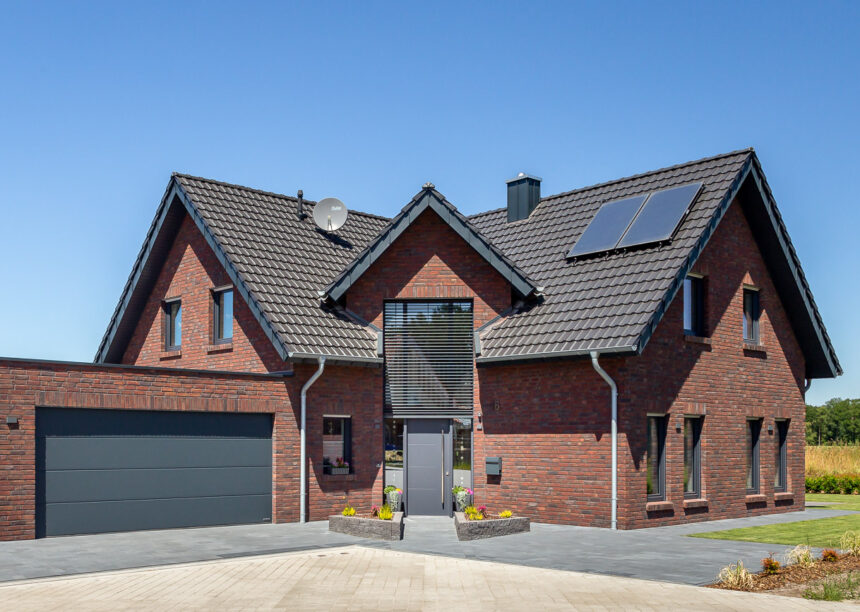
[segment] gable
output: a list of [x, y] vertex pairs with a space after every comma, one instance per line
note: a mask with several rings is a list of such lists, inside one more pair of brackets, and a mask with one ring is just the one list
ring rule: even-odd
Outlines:
[[336, 302], [342, 298], [350, 288], [391, 245], [404, 232], [427, 210], [431, 210], [492, 267], [507, 280], [514, 289], [523, 297], [538, 296], [542, 290], [533, 281], [485, 237], [436, 190], [429, 182], [401, 211], [390, 223], [325, 289], [324, 294], [327, 299]]
[[480, 326], [510, 308], [513, 288], [509, 282], [463, 239], [431, 208], [427, 208], [406, 228], [351, 286], [344, 298], [348, 309], [381, 329], [383, 301], [389, 299], [421, 299], [470, 298], [474, 299], [475, 325]]
[[[187, 213], [181, 221], [173, 243], [168, 251], [162, 267], [154, 283], [121, 359], [122, 364], [142, 366], [178, 367], [197, 369], [238, 370], [249, 372], [285, 371], [284, 363], [264, 334], [241, 296], [234, 290], [233, 319], [233, 334], [230, 342], [214, 345], [212, 337], [213, 321], [212, 289], [232, 286], [231, 279]], [[182, 335], [181, 350], [169, 353], [164, 350], [164, 326], [162, 305], [165, 299], [180, 299], [182, 306]]]

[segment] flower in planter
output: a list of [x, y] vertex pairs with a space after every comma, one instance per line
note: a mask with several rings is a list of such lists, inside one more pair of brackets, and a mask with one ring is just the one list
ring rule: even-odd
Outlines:
[[348, 503], [342, 511], [342, 515], [345, 516], [354, 516], [356, 512], [354, 507], [352, 507]]
[[504, 510], [506, 511], [502, 511], [499, 515], [500, 518], [511, 518], [513, 513], [509, 510]]
[[349, 463], [345, 461], [343, 457], [336, 457], [335, 462], [335, 467], [349, 467]]
[[488, 508], [484, 505], [482, 505], [477, 507], [478, 512], [483, 514], [486, 513], [487, 509]]
[[394, 514], [388, 504], [384, 504], [381, 508], [378, 509], [377, 513], [377, 517], [382, 520], [392, 520]]
[[371, 509], [371, 517], [378, 517], [379, 511], [380, 510], [378, 506], [374, 505], [373, 505]]

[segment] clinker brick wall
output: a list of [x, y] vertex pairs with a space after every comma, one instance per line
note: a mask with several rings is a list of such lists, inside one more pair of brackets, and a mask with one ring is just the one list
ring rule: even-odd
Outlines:
[[[191, 218], [186, 214], [123, 357], [124, 364], [180, 368], [233, 370], [255, 372], [267, 372], [290, 370], [290, 365], [281, 359], [238, 291], [234, 291], [233, 343], [213, 345], [213, 310], [212, 289], [232, 284], [229, 277]], [[165, 352], [163, 301], [170, 298], [182, 298], [182, 346], [179, 352]]]

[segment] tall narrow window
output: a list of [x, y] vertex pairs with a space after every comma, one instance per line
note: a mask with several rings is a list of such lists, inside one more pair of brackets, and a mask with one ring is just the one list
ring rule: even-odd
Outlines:
[[647, 497], [649, 501], [660, 501], [665, 499], [665, 451], [666, 417], [662, 416], [648, 416], [647, 421], [646, 477], [647, 491]]
[[758, 290], [745, 288], [743, 291], [743, 335], [744, 341], [753, 344], [759, 344], [760, 340], [759, 327], [760, 305]]
[[164, 302], [165, 332], [165, 350], [178, 350], [181, 345], [182, 317], [181, 303], [180, 299]]
[[786, 420], [776, 420], [775, 453], [774, 464], [775, 468], [774, 481], [774, 489], [778, 492], [784, 492], [787, 488], [787, 435], [789, 422]]
[[700, 441], [702, 418], [698, 417], [685, 417], [684, 422], [684, 494], [687, 499], [696, 499], [701, 497], [701, 456]]
[[351, 417], [323, 417], [323, 465], [325, 473], [336, 474], [346, 474], [352, 472], [351, 442]]
[[233, 293], [232, 289], [227, 289], [213, 292], [213, 303], [214, 307], [213, 312], [214, 331], [213, 338], [216, 343], [221, 342], [228, 342], [232, 340], [233, 336]]
[[760, 463], [759, 448], [759, 442], [761, 426], [761, 420], [757, 419], [749, 419], [746, 423], [746, 489], [748, 494], [755, 494], [759, 493], [759, 467]]
[[705, 336], [704, 323], [704, 279], [700, 277], [688, 276], [684, 282], [683, 292], [684, 298], [684, 333], [695, 336]]

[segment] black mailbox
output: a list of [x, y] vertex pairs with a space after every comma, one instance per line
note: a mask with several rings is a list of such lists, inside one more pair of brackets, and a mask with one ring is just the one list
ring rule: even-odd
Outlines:
[[486, 457], [486, 475], [491, 476], [501, 476], [502, 461], [502, 457]]

